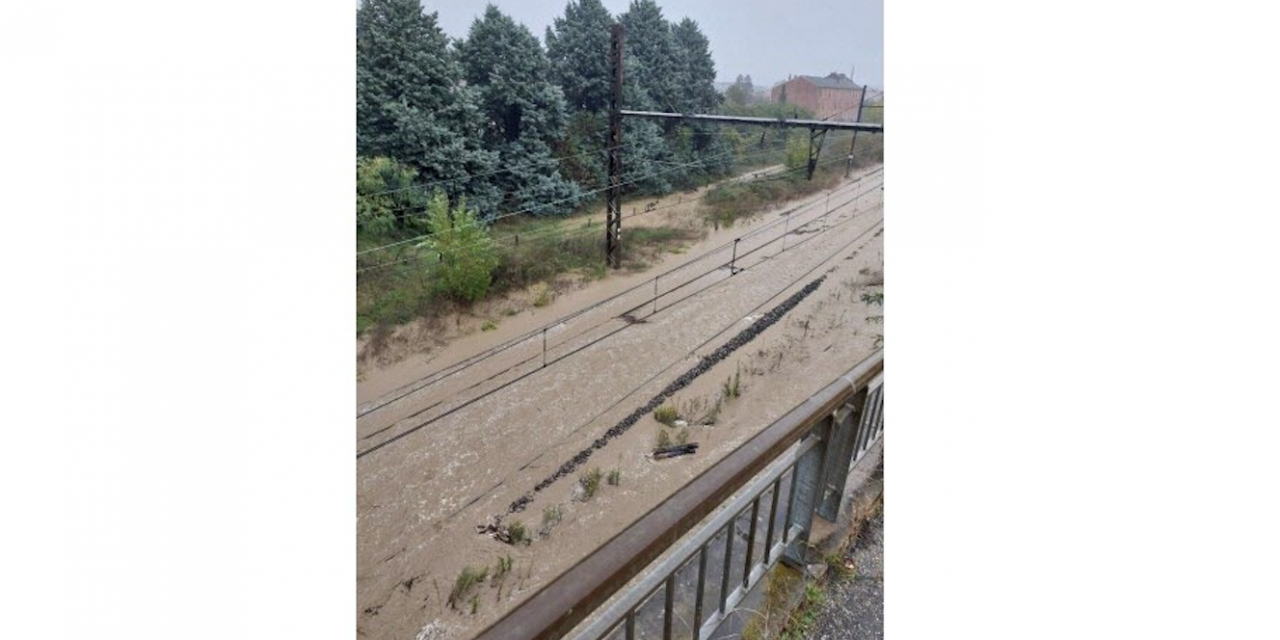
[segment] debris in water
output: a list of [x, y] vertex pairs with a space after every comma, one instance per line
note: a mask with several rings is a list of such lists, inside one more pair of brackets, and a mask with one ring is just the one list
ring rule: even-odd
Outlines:
[[655, 448], [653, 454], [653, 459], [658, 460], [663, 459], [696, 453], [699, 444], [695, 442], [686, 444]]

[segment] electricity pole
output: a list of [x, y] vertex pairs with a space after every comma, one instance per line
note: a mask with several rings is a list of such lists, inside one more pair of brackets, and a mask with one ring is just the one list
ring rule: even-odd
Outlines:
[[607, 211], [605, 228], [606, 234], [606, 256], [608, 265], [616, 269], [620, 267], [621, 255], [621, 227], [622, 211], [621, 207], [622, 163], [622, 118], [621, 111], [623, 95], [623, 51], [624, 29], [622, 25], [616, 24], [611, 26], [610, 60], [612, 81], [609, 106], [608, 169]]
[[[857, 130], [853, 130], [850, 150], [847, 162], [845, 178], [847, 179], [850, 175], [853, 167], [855, 147], [856, 147]], [[864, 85], [861, 90], [857, 114], [855, 122], [861, 122], [861, 115], [865, 101], [865, 96], [867, 87]]]

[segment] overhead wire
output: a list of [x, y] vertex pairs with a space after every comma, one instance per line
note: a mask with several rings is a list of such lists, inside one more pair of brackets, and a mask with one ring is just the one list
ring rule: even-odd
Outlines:
[[[532, 375], [544, 369], [602, 341], [632, 326], [629, 322], [609, 332], [549, 361], [541, 367], [527, 372], [492, 389], [452, 407], [445, 411], [422, 422], [396, 434], [364, 450], [357, 453], [357, 460], [401, 439], [466, 407], [492, 394]], [[857, 219], [857, 210], [850, 219], [830, 227], [822, 232], [803, 239], [792, 246], [792, 250], [815, 238], [825, 234], [829, 230]], [[676, 304], [728, 280], [727, 278], [679, 299]], [[820, 219], [825, 219], [826, 216], [851, 202], [855, 202], [856, 198], [827, 211]], [[757, 266], [770, 258], [765, 258], [747, 267], [743, 267], [740, 271], [744, 271], [751, 267]], [[427, 407], [400, 421], [416, 416], [432, 407]], [[382, 432], [396, 425], [395, 424], [378, 431]], [[819, 221], [815, 219], [800, 227]], [[433, 407], [439, 404], [439, 401], [430, 405]], [[783, 236], [789, 235], [796, 231], [791, 231]], [[491, 376], [487, 380], [492, 380], [496, 376]], [[861, 196], [864, 192], [860, 192], [857, 197]], [[765, 244], [773, 243], [776, 239]]]

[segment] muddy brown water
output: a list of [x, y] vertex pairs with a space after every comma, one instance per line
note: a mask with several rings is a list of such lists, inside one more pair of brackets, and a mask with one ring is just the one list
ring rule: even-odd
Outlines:
[[[476, 396], [487, 387], [466, 388], [541, 349], [541, 343], [483, 362], [454, 379], [431, 386], [357, 422], [357, 449], [394, 434], [408, 434], [358, 460], [358, 636], [372, 638], [469, 638], [716, 461], [873, 350], [882, 325], [866, 321], [883, 310], [860, 301], [861, 293], [881, 290], [882, 192], [876, 191], [830, 213], [821, 233], [788, 238], [804, 244], [788, 252], [760, 251], [748, 258], [745, 271], [732, 276], [725, 269], [688, 288], [709, 288], [587, 348], [421, 428], [411, 430], [445, 408]], [[825, 272], [824, 284], [778, 322], [678, 394], [675, 402], [713, 404], [724, 380], [741, 371], [742, 395], [725, 403], [715, 426], [691, 426], [691, 438], [702, 446], [695, 455], [654, 462], [647, 456], [661, 427], [649, 416], [593, 454], [588, 466], [621, 472], [621, 486], [606, 485], [586, 503], [573, 500], [575, 476], [565, 477], [538, 494], [519, 519], [536, 532], [545, 509], [557, 506], [564, 515], [548, 536], [517, 548], [475, 533], [477, 527], [505, 508], [706, 354], [789, 294]], [[408, 358], [383, 370], [367, 372], [359, 397], [365, 403], [440, 368], [652, 277], [652, 272], [614, 276], [561, 296], [548, 307], [504, 321], [500, 330], [459, 338], [422, 361]], [[505, 555], [514, 558], [513, 570], [470, 591], [457, 611], [446, 604], [457, 574], [466, 566], [495, 568]], [[667, 257], [665, 265], [677, 264], [771, 219], [768, 214], [750, 225], [715, 232], [681, 255]], [[600, 317], [580, 317], [585, 326], [598, 321], [598, 328], [577, 334], [565, 327], [562, 346], [566, 351], [624, 323], [601, 312]], [[720, 333], [696, 354], [693, 348]], [[487, 386], [508, 382], [500, 376]]]

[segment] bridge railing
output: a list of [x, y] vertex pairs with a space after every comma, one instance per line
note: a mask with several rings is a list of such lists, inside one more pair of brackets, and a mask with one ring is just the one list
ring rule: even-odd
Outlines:
[[572, 633], [572, 640], [708, 639], [775, 562], [802, 563], [814, 516], [834, 521], [838, 515], [848, 472], [883, 432], [883, 351], [877, 351], [732, 452], [479, 635], [479, 640], [554, 640]]

